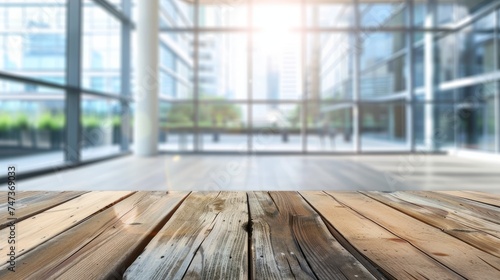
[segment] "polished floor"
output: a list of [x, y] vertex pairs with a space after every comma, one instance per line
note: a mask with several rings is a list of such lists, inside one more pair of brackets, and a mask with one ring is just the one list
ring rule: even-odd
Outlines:
[[[500, 162], [495, 162], [441, 155], [373, 155], [351, 156], [280, 156], [261, 155], [257, 156], [229, 155], [160, 155], [153, 158], [138, 158], [131, 155], [88, 165], [73, 169], [61, 170], [56, 169], [50, 174], [18, 181], [18, 190], [180, 190], [202, 190], [206, 191], [221, 190], [378, 190], [383, 191], [406, 190], [471, 190], [500, 193]], [[22, 166], [18, 166], [18, 170], [23, 171]], [[6, 188], [5, 184], [0, 189]]]

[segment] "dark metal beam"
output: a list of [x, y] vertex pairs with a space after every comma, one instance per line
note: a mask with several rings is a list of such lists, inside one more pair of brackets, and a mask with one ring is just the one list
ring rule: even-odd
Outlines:
[[66, 47], [66, 79], [67, 85], [72, 88], [66, 89], [66, 124], [65, 161], [71, 163], [77, 163], [81, 160], [80, 149], [81, 130], [80, 119], [80, 110], [81, 94], [78, 89], [81, 87], [81, 60], [82, 52], [81, 48], [82, 34], [82, 0], [73, 0], [67, 2], [67, 24]]

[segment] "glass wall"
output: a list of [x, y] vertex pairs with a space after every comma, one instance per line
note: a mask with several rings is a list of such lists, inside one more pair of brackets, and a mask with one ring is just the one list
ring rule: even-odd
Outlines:
[[[500, 3], [492, 0], [412, 1], [204, 1], [160, 0], [160, 44], [159, 93], [160, 149], [172, 152], [244, 152], [341, 153], [377, 152], [444, 151], [452, 148], [500, 153], [499, 41]], [[40, 161], [66, 163], [71, 153], [79, 155], [71, 163], [115, 155], [130, 150], [130, 123], [133, 112], [130, 37], [132, 33], [134, 0], [101, 1], [85, 0], [78, 1], [56, 0], [52, 1], [0, 0], [0, 163], [37, 157]], [[68, 141], [76, 133], [78, 141]]]
[[83, 0], [79, 1], [55, 0], [51, 1], [33, 0], [0, 0], [0, 166], [16, 163], [22, 172], [41, 169], [56, 169], [65, 164], [76, 164], [83, 161], [115, 155], [128, 150], [129, 125], [122, 122], [130, 102], [127, 96], [130, 92], [129, 82], [122, 80], [125, 72], [131, 69], [121, 63], [125, 60], [130, 60], [130, 42], [123, 40], [122, 35], [131, 29], [129, 0], [110, 1], [107, 6], [101, 1]]
[[[491, 95], [472, 104], [463, 100], [470, 97], [476, 88], [484, 86], [485, 77], [493, 85], [498, 84], [498, 10], [500, 2], [486, 1], [366, 1], [330, 3], [323, 1], [307, 1], [299, 2], [271, 1], [201, 2], [197, 8], [193, 2], [183, 2], [189, 11], [197, 11], [198, 18], [187, 24], [173, 22], [162, 30], [161, 37], [190, 37], [189, 52], [193, 54], [189, 82], [193, 93], [182, 98], [182, 103], [170, 107], [193, 105], [186, 110], [184, 119], [189, 119], [189, 127], [183, 130], [193, 138], [183, 138], [189, 143], [163, 146], [170, 151], [184, 150], [203, 151], [237, 151], [260, 152], [272, 151], [333, 153], [340, 152], [407, 152], [419, 149], [431, 152], [457, 148], [499, 152], [498, 109], [498, 87], [491, 86]], [[176, 115], [160, 119], [172, 124], [180, 117]], [[177, 1], [162, 1], [165, 10]], [[170, 129], [168, 134], [175, 135], [177, 130]], [[176, 92], [172, 85], [165, 91]]]

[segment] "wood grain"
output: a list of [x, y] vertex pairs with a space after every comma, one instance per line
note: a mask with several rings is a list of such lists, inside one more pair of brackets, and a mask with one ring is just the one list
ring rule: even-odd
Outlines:
[[124, 279], [179, 279], [183, 278], [190, 279], [246, 279], [248, 272], [248, 235], [246, 231], [246, 225], [248, 218], [246, 195], [242, 192], [228, 192], [220, 193], [216, 192], [204, 193], [195, 192], [190, 194], [181, 206], [167, 223], [149, 244], [144, 251], [128, 269], [124, 275]]
[[255, 279], [290, 279], [294, 278], [305, 279], [314, 279], [314, 274], [300, 250], [291, 235], [291, 229], [289, 225], [287, 216], [281, 214], [274, 202], [267, 192], [249, 192], [248, 197], [252, 223], [252, 255], [253, 269], [252, 274]]
[[254, 192], [249, 194], [250, 211], [253, 223], [252, 240], [253, 274], [255, 279], [288, 279], [292, 278], [305, 279], [361, 279], [376, 279], [360, 263], [335, 240], [319, 217], [296, 192]]
[[[142, 192], [138, 192], [96, 215], [39, 246], [24, 255], [19, 259], [16, 277], [23, 279], [101, 279], [120, 278], [125, 269], [137, 256], [154, 234], [154, 230], [158, 230], [166, 221], [182, 200], [188, 193]], [[5, 267], [0, 267], [0, 278], [9, 275]]]
[[299, 192], [320, 214], [333, 227], [359, 252], [378, 266], [386, 277], [397, 279], [460, 279], [460, 276], [444, 266], [430, 257], [422, 253], [408, 242], [354, 211], [323, 192], [307, 192]]
[[371, 198], [359, 193], [326, 192], [333, 196], [336, 200], [383, 227], [411, 244], [420, 250], [462, 276], [471, 279], [499, 279], [500, 275], [500, 258], [493, 256], [441, 231], [441, 230], [420, 221]]
[[[22, 221], [16, 224], [16, 244], [17, 256], [21, 255], [33, 248], [74, 226], [90, 216], [133, 193], [127, 190], [122, 192], [93, 192], [85, 194], [53, 208]], [[6, 255], [8, 244], [5, 242], [0, 244], [0, 253], [4, 264], [7, 259]], [[0, 235], [7, 236], [8, 227], [0, 230]]]
[[426, 203], [414, 204], [423, 200], [419, 198], [404, 193], [384, 194], [376, 192], [365, 192], [364, 194], [421, 221], [440, 229], [444, 232], [461, 240], [479, 249], [489, 253], [495, 256], [500, 257], [500, 231], [496, 232], [496, 236], [482, 230], [488, 227], [487, 222], [475, 217], [468, 217], [462, 213], [450, 211], [444, 208], [440, 207], [440, 204]]
[[[75, 198], [87, 192], [21, 192], [16, 194], [15, 206], [16, 222], [19, 222], [39, 213]], [[5, 228], [9, 223], [8, 218], [10, 217], [7, 211], [2, 211], [0, 214], [0, 229]], [[7, 209], [7, 199], [5, 202], [0, 204], [0, 209]], [[2, 192], [7, 198], [7, 192]]]
[[500, 207], [500, 195], [496, 194], [485, 193], [470, 191], [440, 191], [437, 193], [442, 193], [451, 195], [483, 203], [498, 207]]
[[412, 191], [407, 193], [425, 198], [433, 200], [440, 205], [446, 206], [448, 208], [454, 211], [477, 217], [496, 224], [500, 224], [500, 208], [479, 202], [455, 196], [442, 193], [434, 192], [416, 191]]

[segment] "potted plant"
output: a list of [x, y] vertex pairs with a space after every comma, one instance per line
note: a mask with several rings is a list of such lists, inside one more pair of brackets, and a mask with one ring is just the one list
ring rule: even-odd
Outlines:
[[114, 116], [112, 119], [112, 124], [113, 136], [112, 134], [113, 141], [112, 139], [113, 144], [120, 144], [121, 142], [122, 137], [121, 130], [121, 120], [120, 116]]
[[3, 140], [7, 139], [8, 137], [8, 132], [10, 131], [11, 127], [11, 120], [9, 115], [5, 114], [1, 114], [0, 117], [0, 139]]
[[35, 146], [40, 148], [41, 144], [47, 148], [51, 147], [51, 136], [52, 124], [53, 120], [52, 119], [52, 115], [49, 113], [44, 113], [39, 117], [37, 122], [36, 129], [37, 129]]
[[51, 148], [54, 149], [60, 149], [61, 147], [63, 136], [63, 132], [65, 125], [65, 118], [63, 114], [58, 114], [53, 116], [51, 126], [50, 132], [51, 142]]
[[62, 132], [64, 128], [65, 121], [64, 120], [64, 116], [61, 114], [53, 115], [49, 113], [45, 113], [40, 116], [37, 123], [38, 137], [37, 142], [40, 143], [39, 139], [47, 139], [47, 147], [53, 150], [61, 149], [62, 139]]
[[85, 116], [82, 118], [83, 134], [83, 139], [86, 147], [93, 146], [99, 146], [103, 141], [103, 140], [100, 134], [100, 127], [101, 127], [99, 118], [95, 116]]
[[24, 146], [25, 139], [30, 139], [30, 130], [29, 132], [30, 126], [29, 121], [27, 116], [23, 114], [19, 115], [14, 123], [14, 130], [18, 140], [18, 144], [20, 147]]

